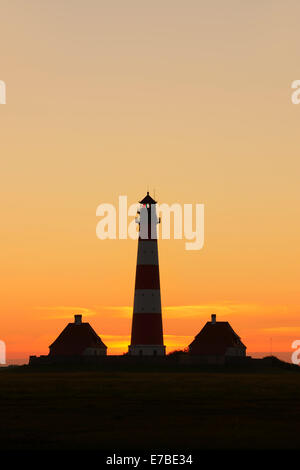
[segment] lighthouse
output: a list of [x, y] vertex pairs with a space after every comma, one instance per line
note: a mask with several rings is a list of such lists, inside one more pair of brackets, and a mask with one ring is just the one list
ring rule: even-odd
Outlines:
[[165, 347], [163, 343], [163, 335], [160, 286], [157, 235], [157, 224], [161, 221], [157, 218], [156, 209], [156, 201], [148, 193], [139, 203], [140, 205], [136, 221], [139, 225], [139, 234], [134, 299], [131, 339], [131, 343], [129, 347], [129, 355], [138, 356], [165, 356]]

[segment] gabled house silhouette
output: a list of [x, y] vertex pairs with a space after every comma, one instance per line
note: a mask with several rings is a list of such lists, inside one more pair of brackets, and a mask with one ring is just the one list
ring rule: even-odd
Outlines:
[[224, 363], [227, 358], [238, 357], [246, 357], [246, 347], [242, 342], [239, 336], [237, 335], [228, 322], [216, 322], [216, 315], [212, 315], [210, 323], [208, 321], [189, 346], [189, 355], [202, 357], [203, 362], [212, 363]]
[[69, 323], [53, 343], [49, 347], [49, 357], [53, 357], [57, 356], [61, 357], [66, 356], [93, 356], [106, 355], [107, 351], [107, 346], [103, 343], [101, 339], [94, 330], [89, 323], [82, 322], [82, 315], [74, 315], [74, 323]]

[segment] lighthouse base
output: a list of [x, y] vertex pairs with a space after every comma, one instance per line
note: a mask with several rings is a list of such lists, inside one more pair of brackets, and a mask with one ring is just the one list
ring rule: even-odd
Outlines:
[[163, 345], [130, 345], [128, 348], [128, 354], [134, 356], [165, 356], [166, 350], [165, 352], [166, 347]]

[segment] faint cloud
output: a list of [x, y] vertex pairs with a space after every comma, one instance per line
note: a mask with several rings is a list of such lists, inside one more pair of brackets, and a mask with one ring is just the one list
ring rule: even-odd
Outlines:
[[[213, 313], [217, 314], [219, 318], [242, 314], [254, 316], [263, 314], [267, 315], [282, 312], [280, 313], [286, 312], [286, 306], [268, 306], [256, 304], [238, 303], [231, 301], [224, 301], [217, 304], [216, 303], [189, 305], [165, 306], [161, 309], [165, 318], [177, 318], [175, 319], [191, 317], [202, 319], [209, 319], [211, 314]], [[113, 317], [126, 318], [131, 318], [133, 311], [133, 306], [101, 306], [97, 307], [97, 311], [100, 310], [102, 314], [105, 311], [113, 312]]]
[[281, 333], [292, 334], [300, 333], [300, 327], [286, 326], [282, 326], [278, 327], [273, 327], [263, 328], [260, 330], [267, 332]]
[[171, 306], [166, 306], [163, 310], [168, 318], [192, 317], [205, 318], [209, 318], [212, 313], [216, 314], [220, 317], [226, 317], [242, 313], [247, 314], [249, 313], [254, 314], [262, 311], [263, 307], [262, 305], [250, 304], [246, 304], [236, 303], [228, 301], [224, 301], [217, 304], [214, 303], [201, 305], [193, 305]]
[[97, 307], [97, 309], [101, 309], [101, 312], [106, 311], [114, 312], [113, 318], [114, 317], [118, 317], [127, 318], [131, 316], [133, 311], [133, 307], [131, 306], [104, 306], [102, 307]]
[[68, 319], [72, 318], [74, 314], [81, 314], [87, 317], [93, 316], [97, 315], [97, 312], [92, 309], [84, 307], [65, 306], [61, 306], [47, 307], [44, 306], [40, 307], [36, 307], [37, 310], [49, 312], [48, 313], [44, 318], [49, 319]]

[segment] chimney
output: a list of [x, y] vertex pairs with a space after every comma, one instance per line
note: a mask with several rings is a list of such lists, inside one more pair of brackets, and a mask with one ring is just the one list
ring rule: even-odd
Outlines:
[[212, 314], [211, 317], [211, 323], [214, 324], [216, 323], [216, 314]]
[[81, 314], [78, 314], [74, 315], [74, 323], [77, 325], [81, 325], [82, 323], [82, 316]]

